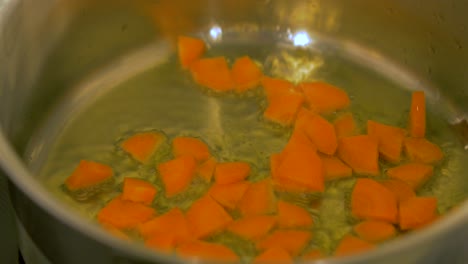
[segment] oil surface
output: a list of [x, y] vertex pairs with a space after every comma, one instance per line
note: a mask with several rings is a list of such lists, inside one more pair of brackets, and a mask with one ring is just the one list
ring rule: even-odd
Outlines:
[[[139, 165], [118, 149], [118, 141], [133, 132], [152, 130], [162, 131], [170, 138], [181, 135], [198, 137], [203, 139], [220, 161], [245, 161], [251, 163], [254, 169], [250, 180], [256, 180], [269, 176], [269, 156], [283, 149], [291, 131], [270, 124], [262, 118], [265, 101], [262, 89], [257, 89], [244, 95], [228, 94], [219, 95], [211, 93], [193, 82], [189, 73], [180, 69], [175, 52], [162, 42], [146, 44], [136, 49], [130, 49], [110, 63], [87, 75], [75, 86], [32, 141], [27, 155], [31, 161], [31, 168], [48, 189], [71, 208], [83, 215], [85, 219], [93, 221], [98, 210], [122, 188], [117, 184], [114, 192], [107, 193], [90, 202], [82, 203], [76, 202], [63, 192], [61, 185], [81, 159], [89, 159], [113, 165], [117, 183], [121, 183], [124, 177], [139, 177], [160, 184], [155, 167]], [[247, 33], [233, 29], [213, 28], [197, 34], [211, 44], [207, 56], [225, 55], [231, 62], [237, 57], [247, 54], [263, 65], [266, 74], [295, 81], [324, 80], [347, 91], [353, 101], [350, 110], [354, 113], [361, 132], [365, 133], [365, 123], [369, 119], [406, 128], [410, 102], [410, 89], [425, 89], [425, 87], [408, 87], [409, 84], [421, 84], [422, 82], [400, 70], [395, 71], [395, 65], [361, 47], [310, 35], [306, 46], [295, 45], [294, 34], [269, 31], [260, 31]], [[466, 155], [460, 142], [445, 120], [450, 115], [443, 102], [432, 90], [426, 90], [430, 100], [427, 119], [427, 138], [442, 147], [445, 155], [444, 162], [436, 167], [434, 177], [417, 192], [421, 195], [429, 195], [438, 197], [438, 211], [443, 214], [467, 197], [467, 187], [463, 172], [467, 170]], [[310, 210], [315, 219], [313, 240], [308, 248], [319, 248], [327, 253], [331, 253], [339, 240], [349, 231], [354, 223], [349, 220], [348, 200], [354, 184], [353, 178], [328, 183], [320, 205]], [[187, 194], [172, 200], [158, 198], [155, 204], [161, 213], [176, 205], [186, 210], [193, 200], [208, 187], [195, 183]], [[228, 234], [222, 234], [210, 239], [229, 245], [247, 261], [255, 253], [254, 246]], [[310, 203], [313, 199], [297, 197], [288, 197], [299, 204]], [[167, 159], [168, 148], [155, 158], [159, 161]], [[339, 113], [326, 116], [331, 120]], [[388, 166], [382, 162], [381, 167], [384, 171]]]

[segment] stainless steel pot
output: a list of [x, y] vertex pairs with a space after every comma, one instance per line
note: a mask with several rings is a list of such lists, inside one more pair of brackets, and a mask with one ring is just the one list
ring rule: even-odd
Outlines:
[[[71, 212], [39, 183], [26, 165], [30, 162], [24, 155], [26, 147], [33, 133], [50, 113], [56, 103], [77, 81], [104, 66], [125, 51], [156, 39], [170, 38], [182, 33], [215, 24], [229, 26], [240, 23], [258, 28], [268, 28], [280, 31], [303, 29], [374, 48], [374, 55], [388, 57], [432, 85], [439, 96], [450, 98], [453, 111], [449, 116], [449, 122], [463, 124], [466, 115], [468, 95], [468, 21], [465, 14], [468, 10], [468, 0], [390, 1], [351, 0], [347, 1], [296, 0], [292, 1], [267, 0], [263, 1], [234, 0], [214, 1], [207, 0], [185, 1], [181, 0], [165, 1], [94, 1], [62, 0], [0, 0], [0, 77], [0, 164], [11, 182], [11, 197], [19, 220], [34, 242], [52, 263], [162, 263], [177, 262], [176, 259], [144, 250], [139, 246], [116, 240], [96, 227], [84, 221]], [[468, 262], [467, 256], [461, 253], [468, 250], [468, 202], [428, 229], [389, 243], [372, 252], [344, 259], [330, 259], [319, 263], [446, 263], [448, 256], [458, 256], [460, 263]], [[113, 23], [101, 25], [107, 34], [78, 36], [89, 41], [76, 43], [90, 47], [74, 46], [73, 42], [63, 43], [62, 39], [75, 17], [85, 15], [89, 12], [105, 12], [106, 6], [120, 8], [123, 15]], [[173, 7], [154, 16], [155, 29], [148, 28], [148, 24], [116, 24], [131, 18], [126, 12], [144, 12], [149, 5]], [[41, 78], [43, 65], [56, 48], [66, 45], [70, 52], [80, 50], [85, 52], [56, 61], [55, 74], [48, 74], [48, 81]], [[41, 81], [48, 85], [37, 85]]]

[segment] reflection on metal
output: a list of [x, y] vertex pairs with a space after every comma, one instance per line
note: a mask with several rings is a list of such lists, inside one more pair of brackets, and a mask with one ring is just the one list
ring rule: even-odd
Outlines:
[[[314, 54], [310, 52], [304, 52], [299, 50], [297, 51], [284, 51], [278, 54], [274, 54], [267, 59], [267, 64], [269, 67], [273, 76], [277, 77], [284, 78], [292, 82], [297, 83], [304, 81], [309, 81], [315, 79], [314, 74], [324, 63], [323, 57], [317, 54]], [[301, 37], [298, 39], [302, 40]]]
[[216, 26], [212, 26], [209, 32], [210, 36], [213, 41], [218, 41], [222, 39], [222, 36], [223, 32], [221, 28], [219, 26], [215, 25]]
[[298, 31], [295, 33], [290, 35], [289, 37], [292, 42], [293, 42], [294, 46], [298, 46], [302, 47], [307, 46], [314, 43], [314, 39], [305, 31]]

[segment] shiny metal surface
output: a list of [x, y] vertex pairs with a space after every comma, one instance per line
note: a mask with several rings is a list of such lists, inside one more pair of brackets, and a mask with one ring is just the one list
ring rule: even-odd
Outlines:
[[[374, 49], [373, 57], [386, 56], [419, 77], [417, 85], [429, 83], [439, 96], [449, 97], [453, 110], [447, 117], [451, 123], [459, 123], [465, 119], [468, 108], [465, 103], [468, 99], [468, 21], [465, 14], [468, 9], [468, 1], [429, 1], [353, 0], [347, 1], [329, 0], [289, 1], [263, 0], [259, 1], [233, 0], [215, 1], [211, 0], [133, 1], [23, 0], [1, 1], [0, 48], [0, 163], [14, 185], [11, 191], [12, 200], [18, 217], [31, 237], [49, 259], [54, 263], [166, 263], [177, 260], [147, 251], [137, 246], [116, 240], [100, 230], [73, 215], [40, 184], [29, 171], [22, 156], [32, 134], [59, 100], [76, 81], [103, 67], [128, 49], [142, 45], [155, 39], [172, 39], [179, 34], [216, 24], [221, 27], [237, 25], [245, 30], [267, 29], [278, 33], [302, 30], [341, 39], [344, 43], [358, 43]], [[468, 251], [463, 246], [468, 244], [468, 203], [464, 202], [458, 210], [428, 229], [391, 242], [370, 253], [344, 259], [332, 259], [318, 262], [325, 263], [443, 263], [450, 249], [462, 247], [459, 251]], [[74, 17], [91, 12], [100, 5], [111, 5], [147, 16], [156, 26], [151, 36], [143, 34], [137, 29], [129, 28], [126, 34], [94, 36], [88, 40], [94, 48], [80, 58], [71, 56], [68, 64], [57, 64], [54, 85], [37, 85], [41, 80], [41, 69], [47, 57], [60, 43]], [[462, 254], [458, 261], [465, 263], [466, 259]]]

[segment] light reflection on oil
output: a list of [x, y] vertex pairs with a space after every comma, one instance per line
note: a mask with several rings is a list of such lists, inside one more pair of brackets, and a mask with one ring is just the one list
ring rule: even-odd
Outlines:
[[293, 43], [294, 46], [303, 47], [310, 45], [314, 43], [314, 39], [310, 36], [308, 32], [301, 30], [293, 34], [290, 34], [289, 38]]
[[212, 26], [209, 32], [209, 34], [212, 40], [215, 41], [220, 41], [222, 39], [222, 35], [223, 33], [222, 28], [217, 25], [213, 25], [215, 26]]

